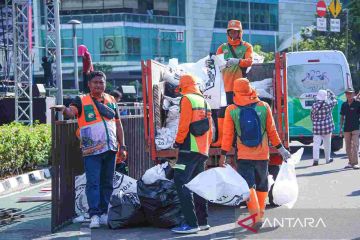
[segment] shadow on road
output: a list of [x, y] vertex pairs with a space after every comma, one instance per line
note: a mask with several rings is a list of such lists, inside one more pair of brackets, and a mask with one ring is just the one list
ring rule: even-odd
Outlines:
[[346, 171], [353, 170], [351, 169], [346, 169], [343, 168], [339, 169], [329, 170], [327, 171], [315, 172], [300, 174], [295, 175], [298, 177], [299, 177], [316, 176], [328, 174], [332, 173], [336, 173]]
[[360, 196], [360, 190], [356, 190], [358, 191], [353, 191], [352, 193], [347, 195], [348, 196]]

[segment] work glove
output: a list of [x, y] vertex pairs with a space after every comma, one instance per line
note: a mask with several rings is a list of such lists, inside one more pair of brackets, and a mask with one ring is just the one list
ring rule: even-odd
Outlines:
[[239, 65], [240, 59], [234, 58], [229, 58], [228, 60], [227, 58], [226, 66], [227, 68], [231, 67], [235, 65]]
[[284, 146], [281, 146], [278, 150], [278, 151], [281, 155], [284, 161], [287, 162], [287, 161], [291, 156], [290, 152], [286, 149], [285, 150]]
[[206, 67], [211, 69], [215, 68], [215, 66], [214, 59], [209, 58], [209, 60], [208, 58], [205, 62]]

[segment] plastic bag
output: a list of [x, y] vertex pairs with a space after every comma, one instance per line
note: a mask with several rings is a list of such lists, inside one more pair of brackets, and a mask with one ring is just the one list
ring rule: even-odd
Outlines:
[[138, 180], [138, 195], [146, 217], [147, 221], [156, 227], [167, 228], [179, 225], [182, 223], [184, 218], [181, 211], [180, 203], [174, 183], [171, 181], [162, 180], [158, 180], [152, 184], [145, 184], [142, 180]]
[[243, 201], [247, 200], [249, 197], [249, 189], [248, 185], [243, 177], [234, 170], [230, 165], [226, 165], [224, 168], [222, 167], [213, 168], [205, 171], [199, 174], [185, 186], [189, 188], [189, 189], [210, 202], [230, 206], [238, 206]]
[[284, 205], [289, 208], [292, 208], [297, 200], [298, 196], [298, 185], [296, 177], [295, 166], [300, 160], [302, 156], [304, 149], [300, 148], [295, 154], [292, 154], [292, 156], [289, 160], [281, 165], [279, 173], [275, 181], [273, 188], [273, 202], [278, 205]]
[[168, 162], [166, 162], [162, 164], [159, 164], [147, 170], [146, 171], [142, 177], [142, 181], [146, 184], [152, 184], [158, 180], [168, 180], [166, 177], [165, 169], [168, 167]]
[[145, 225], [146, 223], [145, 217], [141, 207], [140, 201], [136, 193], [123, 193], [121, 190], [120, 192], [111, 196], [108, 213], [108, 225], [110, 229], [115, 229], [125, 227]]
[[[86, 184], [86, 177], [85, 173], [83, 174], [75, 177], [75, 211], [78, 216], [83, 215], [88, 211], [88, 205], [86, 196], [85, 192]], [[121, 174], [117, 172], [115, 172], [114, 176], [113, 185], [114, 189], [112, 194], [116, 194], [121, 191], [125, 193], [136, 193], [137, 189], [137, 185], [136, 187], [137, 182], [136, 180], [126, 175]]]

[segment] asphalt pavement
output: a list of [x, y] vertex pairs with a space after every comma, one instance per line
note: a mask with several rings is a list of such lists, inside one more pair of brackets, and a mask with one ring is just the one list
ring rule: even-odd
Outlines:
[[[94, 230], [88, 229], [85, 224], [71, 224], [55, 234], [50, 234], [50, 214], [51, 208], [50, 203], [16, 203], [17, 197], [37, 193], [41, 187], [0, 199], [0, 207], [21, 207], [25, 213], [25, 218], [10, 225], [0, 227], [0, 239], [77, 239], [82, 240], [89, 239], [102, 240], [129, 239], [133, 240], [142, 239], [242, 239], [360, 239], [360, 170], [344, 169], [347, 162], [347, 158], [343, 149], [333, 154], [334, 162], [330, 164], [325, 164], [323, 159], [317, 167], [312, 167], [312, 146], [306, 146], [301, 162], [296, 167], [299, 192], [298, 200], [291, 210], [285, 207], [271, 208], [266, 209], [266, 217], [263, 227], [255, 233], [238, 225], [236, 220], [248, 217], [246, 209], [217, 206], [210, 206], [209, 222], [212, 227], [210, 230], [190, 235], [177, 235], [170, 232], [171, 230], [148, 227], [111, 230], [106, 227]], [[300, 146], [292, 143], [292, 151], [296, 151]], [[322, 151], [320, 156], [324, 156]]]

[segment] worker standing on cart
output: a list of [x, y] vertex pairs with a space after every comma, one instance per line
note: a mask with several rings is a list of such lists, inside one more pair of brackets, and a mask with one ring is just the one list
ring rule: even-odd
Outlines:
[[[253, 48], [251, 44], [247, 42], [243, 41], [242, 37], [243, 33], [242, 26], [241, 22], [237, 20], [231, 20], [228, 22], [227, 33], [227, 42], [220, 45], [217, 50], [216, 54], [224, 54], [224, 58], [227, 62], [226, 63], [226, 68], [222, 71], [225, 93], [226, 93], [227, 105], [233, 104], [233, 87], [235, 79], [242, 78], [246, 78], [246, 72], [247, 68], [251, 66], [253, 62]], [[218, 113], [217, 124], [218, 134], [217, 141], [212, 144], [213, 147], [220, 147], [222, 142], [225, 107], [222, 107]]]
[[201, 230], [206, 230], [210, 228], [207, 222], [208, 210], [207, 201], [196, 194], [191, 192], [184, 185], [191, 181], [196, 175], [204, 171], [212, 138], [212, 123], [210, 106], [204, 98], [196, 84], [195, 77], [186, 74], [180, 77], [179, 90], [183, 96], [180, 105], [180, 118], [176, 140], [174, 144], [174, 148], [179, 148], [178, 159], [175, 166], [174, 181], [179, 196], [182, 212], [185, 218], [185, 223], [178, 227], [172, 229], [173, 232], [180, 233], [195, 233]]
[[257, 214], [254, 225], [258, 222], [262, 223], [265, 209], [265, 202], [268, 195], [268, 171], [269, 149], [268, 140], [276, 148], [285, 161], [291, 157], [290, 153], [284, 148], [278, 135], [270, 107], [266, 102], [260, 101], [255, 90], [250, 86], [250, 82], [246, 78], [241, 78], [234, 81], [234, 103], [226, 108], [224, 123], [224, 132], [221, 150], [220, 166], [224, 166], [226, 153], [231, 150], [233, 143], [234, 136], [236, 133], [237, 145], [237, 171], [245, 179], [249, 186], [250, 190], [250, 197], [247, 204], [250, 215]]

